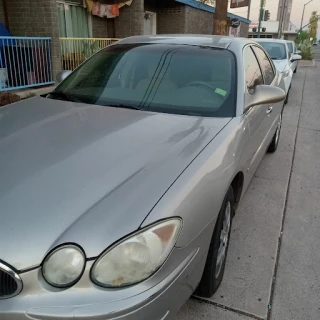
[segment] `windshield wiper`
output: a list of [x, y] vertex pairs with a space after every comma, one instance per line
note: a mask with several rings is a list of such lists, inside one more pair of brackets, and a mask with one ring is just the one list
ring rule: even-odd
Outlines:
[[82, 103], [82, 101], [70, 94], [64, 92], [58, 91], [52, 91], [54, 92], [50, 92], [47, 96], [47, 98], [51, 96], [57, 96], [55, 97], [60, 98], [67, 101], [76, 102]]
[[118, 104], [104, 104], [104, 106], [112, 107], [117, 108], [131, 109], [134, 110], [141, 110], [141, 108], [134, 106], [130, 105]]

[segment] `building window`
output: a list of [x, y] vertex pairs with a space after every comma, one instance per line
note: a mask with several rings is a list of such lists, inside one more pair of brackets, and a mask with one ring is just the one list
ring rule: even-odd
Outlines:
[[68, 38], [86, 38], [90, 37], [90, 30], [91, 26], [89, 26], [89, 21], [90, 17], [87, 12], [85, 8], [78, 4], [72, 4], [59, 1], [57, 4], [58, 14], [59, 32], [59, 36], [63, 38], [67, 37]]

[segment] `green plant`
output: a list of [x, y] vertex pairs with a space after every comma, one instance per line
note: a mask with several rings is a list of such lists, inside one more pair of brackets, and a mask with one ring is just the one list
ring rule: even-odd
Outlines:
[[317, 37], [318, 24], [318, 20], [317, 11], [313, 11], [310, 18], [309, 23], [310, 21], [309, 29], [309, 33], [311, 38], [313, 38], [313, 41], [316, 41]]
[[304, 40], [298, 44], [298, 49], [302, 51], [301, 52], [302, 59], [307, 60], [312, 60], [314, 56], [314, 49], [310, 41], [308, 40]]
[[90, 42], [83, 42], [83, 47], [82, 56], [84, 59], [85, 60], [92, 56], [95, 53], [100, 50], [100, 47], [98, 42], [96, 41], [94, 41], [91, 45]]
[[310, 34], [309, 32], [300, 30], [298, 33], [298, 35], [295, 41], [296, 43], [297, 44], [298, 44], [304, 41], [304, 40], [308, 40], [308, 42], [310, 38]]

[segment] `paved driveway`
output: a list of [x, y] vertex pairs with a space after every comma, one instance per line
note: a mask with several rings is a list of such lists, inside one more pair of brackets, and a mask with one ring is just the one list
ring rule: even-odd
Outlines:
[[261, 319], [284, 320], [320, 320], [320, 181], [320, 63], [318, 67], [300, 68], [294, 78], [288, 104], [284, 110], [284, 120], [278, 152], [274, 154], [267, 154], [261, 164], [240, 206], [234, 219], [228, 258], [224, 279], [221, 287], [212, 299], [193, 298], [189, 300], [178, 316], [177, 320], [189, 319], [196, 320], [238, 320]]

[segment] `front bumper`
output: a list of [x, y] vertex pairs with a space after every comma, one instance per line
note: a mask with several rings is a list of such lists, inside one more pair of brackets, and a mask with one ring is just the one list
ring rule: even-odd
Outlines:
[[10, 299], [0, 301], [0, 320], [7, 320], [68, 320], [72, 319], [91, 320], [106, 320], [111, 319], [124, 320], [163, 320], [174, 319], [177, 312], [192, 294], [201, 278], [205, 262], [211, 232], [205, 230], [190, 244], [184, 248], [175, 248], [168, 260], [158, 272], [151, 278], [141, 283], [131, 287], [120, 289], [105, 289], [95, 286], [89, 279], [89, 274], [93, 261], [88, 262], [84, 273], [80, 281], [73, 287], [66, 290], [52, 288], [43, 280], [40, 269], [35, 270], [20, 274], [24, 287], [20, 295]]

